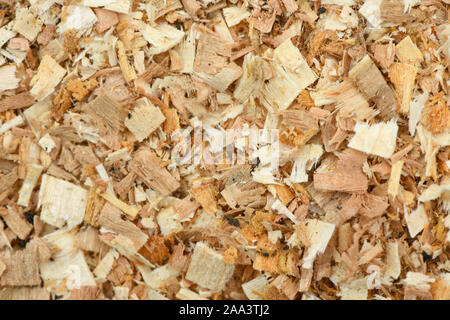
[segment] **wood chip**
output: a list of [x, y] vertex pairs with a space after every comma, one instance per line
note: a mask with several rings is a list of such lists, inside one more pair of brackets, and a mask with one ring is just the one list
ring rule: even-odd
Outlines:
[[68, 228], [71, 229], [75, 227], [82, 222], [85, 214], [87, 199], [87, 191], [80, 187], [66, 181], [52, 177], [46, 174], [43, 175], [39, 194], [39, 202], [38, 206], [42, 207], [41, 219], [45, 222], [49, 224], [60, 228], [67, 223]]
[[160, 109], [152, 105], [146, 98], [140, 100], [137, 102], [133, 111], [125, 120], [125, 126], [135, 135], [136, 139], [140, 142], [146, 138], [162, 124], [166, 119]]
[[201, 242], [198, 242], [195, 247], [191, 262], [189, 265], [186, 275], [186, 279], [194, 282], [201, 286], [201, 287], [215, 291], [221, 291], [232, 276], [234, 271], [234, 265], [226, 263], [220, 254], [216, 252], [205, 244]]

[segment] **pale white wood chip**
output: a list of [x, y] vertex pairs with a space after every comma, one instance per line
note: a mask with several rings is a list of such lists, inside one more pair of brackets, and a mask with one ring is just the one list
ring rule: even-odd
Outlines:
[[261, 300], [269, 284], [265, 276], [263, 275], [262, 275], [249, 281], [243, 284], [242, 285], [243, 290], [249, 300]]
[[166, 119], [161, 110], [150, 103], [146, 98], [142, 98], [137, 101], [134, 109], [125, 120], [125, 125], [133, 134], [139, 142], [141, 142], [157, 129]]
[[170, 25], [165, 23], [157, 25], [154, 27], [144, 23], [142, 23], [138, 26], [140, 31], [144, 37], [151, 45], [149, 52], [152, 55], [161, 53], [166, 51], [172, 48], [176, 45], [181, 42], [184, 36], [184, 32], [179, 30], [174, 27]]
[[297, 47], [295, 47], [289, 38], [274, 50], [274, 64], [275, 74], [273, 78], [263, 85], [262, 96], [262, 103], [270, 112], [287, 109], [300, 92], [314, 82], [318, 78], [314, 71], [309, 66]]
[[363, 279], [359, 279], [355, 280], [349, 284], [348, 284], [341, 286], [341, 292], [337, 294], [341, 297], [341, 300], [367, 300], [368, 296], [368, 293], [367, 282], [365, 278], [361, 278]]
[[51, 136], [47, 133], [40, 139], [38, 143], [42, 148], [45, 152], [50, 153], [56, 145], [55, 141], [51, 138]]
[[74, 234], [66, 229], [61, 229], [46, 235], [42, 239], [53, 251], [53, 261], [41, 262], [39, 266], [41, 276], [44, 281], [44, 285], [49, 291], [60, 294], [72, 289], [76, 289], [82, 286], [96, 286], [95, 280], [86, 262], [83, 252], [76, 247]]
[[232, 276], [235, 268], [233, 264], [226, 263], [221, 254], [212, 249], [206, 244], [202, 242], [197, 242], [186, 275], [186, 279], [195, 283], [204, 288], [216, 291], [221, 291]]
[[231, 6], [223, 9], [223, 14], [228, 27], [230, 27], [234, 26], [238, 24], [244, 19], [250, 16], [251, 14], [250, 12], [245, 9], [247, 8], [235, 6]]
[[156, 219], [161, 231], [162, 236], [167, 236], [173, 233], [180, 232], [183, 228], [180, 222], [178, 212], [175, 211], [173, 207], [169, 207], [161, 210], [158, 214], [156, 218]]
[[312, 245], [308, 247], [304, 257], [302, 267], [306, 269], [310, 269], [313, 267], [313, 263], [317, 255], [324, 252], [333, 234], [335, 229], [335, 225], [315, 219], [308, 219], [307, 226], [307, 232], [309, 241]]
[[13, 30], [21, 34], [31, 42], [33, 42], [41, 30], [43, 24], [41, 20], [28, 8], [21, 8], [16, 11], [16, 16], [13, 28]]
[[34, 188], [36, 185], [40, 177], [44, 167], [40, 165], [36, 164], [28, 164], [26, 168], [26, 175], [23, 183], [21, 188], [19, 192], [19, 197], [16, 203], [21, 206], [27, 207]]
[[386, 244], [386, 264], [384, 270], [384, 276], [387, 281], [390, 281], [390, 279], [396, 280], [400, 276], [401, 270], [401, 263], [399, 253], [399, 247], [398, 242], [396, 239], [395, 241], [391, 241]]
[[7, 65], [0, 68], [0, 92], [7, 90], [15, 89], [18, 88], [19, 83], [20, 79], [16, 77], [16, 73], [17, 69], [16, 66], [11, 64], [12, 65]]
[[40, 65], [39, 65], [37, 74], [33, 77], [30, 83], [33, 87], [30, 91], [31, 94], [36, 100], [41, 101], [49, 95], [54, 92], [55, 88], [58, 84], [63, 78], [67, 71], [59, 65], [53, 58], [46, 54], [42, 59]]
[[168, 264], [162, 266], [152, 270], [151, 268], [145, 265], [141, 264], [136, 264], [137, 269], [139, 270], [145, 283], [151, 288], [157, 290], [163, 289], [165, 284], [167, 280], [173, 277], [176, 277], [180, 274], [179, 270], [172, 267]]
[[405, 213], [405, 218], [408, 228], [409, 233], [412, 238], [414, 238], [417, 234], [421, 232], [428, 223], [428, 218], [424, 208], [422, 204], [419, 204], [416, 210], [415, 210], [409, 214]]
[[423, 60], [423, 56], [420, 50], [414, 43], [409, 36], [407, 36], [401, 41], [397, 44], [395, 49], [396, 53], [397, 56], [402, 63], [410, 63], [412, 64], [420, 62]]
[[59, 25], [57, 32], [64, 33], [70, 30], [79, 31], [84, 31], [94, 26], [98, 19], [93, 10], [86, 6], [72, 5], [68, 6], [64, 6], [61, 13], [63, 17], [62, 21]]
[[420, 290], [429, 290], [431, 287], [430, 283], [434, 283], [435, 282], [435, 278], [431, 277], [419, 272], [413, 272], [411, 271], [406, 274], [406, 277], [403, 282], [405, 286], [412, 286]]
[[277, 211], [280, 214], [284, 215], [291, 220], [294, 224], [298, 224], [298, 222], [295, 216], [281, 201], [277, 199], [278, 200], [275, 200], [271, 207], [272, 209]]
[[98, 279], [102, 280], [106, 279], [106, 278], [111, 271], [115, 260], [119, 257], [119, 255], [116, 250], [112, 249], [110, 249], [110, 250], [97, 265], [93, 272], [94, 272], [94, 274]]
[[17, 116], [1, 125], [0, 130], [0, 134], [2, 134], [6, 132], [14, 127], [18, 126], [22, 126], [24, 124], [24, 120], [22, 116], [21, 115], [17, 115]]
[[398, 126], [395, 120], [384, 123], [382, 122], [371, 125], [365, 123], [357, 122], [354, 128], [355, 134], [350, 141], [349, 146], [350, 147], [366, 153], [380, 156], [386, 158], [390, 158], [395, 150], [397, 133], [398, 131]]
[[425, 104], [428, 100], [429, 96], [429, 92], [424, 92], [416, 97], [413, 101], [410, 102], [410, 107], [408, 125], [409, 132], [412, 137], [414, 137], [415, 132], [416, 128], [421, 116], [422, 111], [425, 106]]
[[39, 195], [38, 207], [42, 207], [40, 216], [41, 220], [51, 225], [61, 228], [66, 222], [69, 229], [72, 229], [81, 223], [84, 217], [87, 203], [87, 191], [84, 189], [78, 186], [63, 180], [44, 174], [42, 180]]
[[397, 196], [399, 190], [400, 184], [400, 179], [403, 166], [404, 162], [403, 160], [398, 160], [400, 161], [397, 161], [392, 165], [390, 177], [388, 183], [388, 194], [394, 198]]

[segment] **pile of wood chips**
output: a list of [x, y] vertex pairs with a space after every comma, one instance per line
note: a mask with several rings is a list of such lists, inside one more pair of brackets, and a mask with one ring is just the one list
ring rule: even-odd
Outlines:
[[[448, 60], [450, 52], [449, 0], [0, 0], [0, 299], [450, 299], [450, 105]], [[171, 154], [181, 140], [174, 137], [178, 129], [194, 128], [201, 123], [211, 134], [201, 141], [206, 158], [219, 151], [210, 135], [230, 129], [279, 129], [279, 167], [269, 169], [274, 154], [260, 154], [257, 163], [176, 163]]]

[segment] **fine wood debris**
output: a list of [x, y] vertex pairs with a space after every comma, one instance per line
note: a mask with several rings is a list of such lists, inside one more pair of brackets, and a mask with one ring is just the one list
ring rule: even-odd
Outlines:
[[[450, 48], [449, 1], [427, 0], [136, 0], [19, 0], [0, 2], [0, 299], [293, 299], [393, 299], [450, 299], [450, 123], [449, 66]], [[258, 150], [252, 150], [250, 131], [256, 129], [264, 133]], [[222, 161], [229, 156], [244, 156], [244, 163]], [[233, 130], [242, 136], [224, 139], [222, 134]]]

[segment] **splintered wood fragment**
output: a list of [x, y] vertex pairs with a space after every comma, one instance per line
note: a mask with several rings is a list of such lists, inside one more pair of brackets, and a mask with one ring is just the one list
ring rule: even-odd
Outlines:
[[366, 159], [366, 154], [351, 149], [347, 149], [339, 155], [339, 160], [328, 164], [324, 162], [322, 164], [316, 171], [314, 175], [314, 187], [319, 190], [334, 191], [357, 193], [364, 193], [368, 187], [368, 179], [361, 169]]
[[92, 225], [96, 225], [97, 223], [97, 219], [98, 215], [104, 204], [106, 200], [104, 199], [99, 195], [96, 187], [91, 187], [88, 192], [87, 198], [86, 211], [84, 219], [84, 222]]
[[50, 291], [56, 293], [60, 293], [62, 288], [66, 288], [66, 290], [70, 290], [78, 288], [82, 286], [96, 286], [95, 280], [86, 262], [83, 252], [73, 247], [73, 241], [70, 235], [64, 232], [56, 231], [55, 233], [45, 236], [44, 239], [51, 247], [62, 246], [61, 250], [54, 254], [53, 259], [44, 263], [40, 263], [39, 267], [42, 278], [44, 282], [44, 286]]
[[410, 105], [416, 77], [417, 72], [417, 68], [413, 65], [400, 63], [393, 63], [389, 69], [389, 77], [393, 84], [395, 85], [398, 103], [397, 103], [399, 111], [404, 114], [409, 114]]
[[337, 295], [341, 297], [341, 300], [367, 300], [368, 296], [367, 280], [364, 278], [362, 279], [357, 279], [348, 284], [345, 284], [341, 285], [341, 289], [339, 293]]
[[164, 60], [159, 63], [153, 61], [149, 66], [144, 73], [139, 76], [139, 79], [143, 79], [147, 82], [151, 82], [154, 78], [160, 77], [169, 72], [169, 68], [168, 67], [169, 63], [169, 59], [167, 56]]
[[73, 5], [63, 6], [61, 14], [64, 18], [58, 26], [58, 32], [63, 34], [71, 30], [76, 31], [84, 31], [94, 26], [97, 21], [97, 18], [92, 9], [86, 6]]
[[5, 270], [0, 278], [0, 285], [5, 286], [17, 287], [24, 286], [36, 286], [41, 284], [41, 279], [39, 274], [38, 255], [37, 246], [34, 242], [29, 242], [25, 249], [12, 251], [8, 249], [6, 250], [0, 251], [0, 260], [3, 261], [6, 266]]
[[276, 18], [276, 13], [275, 11], [271, 12], [263, 11], [262, 10], [258, 8], [253, 11], [252, 16], [248, 18], [249, 25], [263, 33], [267, 33], [271, 32], [272, 29]]
[[282, 202], [277, 199], [272, 205], [272, 209], [277, 211], [280, 214], [284, 215], [291, 220], [294, 224], [298, 224], [298, 222], [295, 216]]
[[400, 180], [402, 169], [404, 162], [405, 161], [400, 160], [395, 162], [392, 166], [391, 173], [388, 183], [388, 194], [394, 198], [398, 195], [398, 193], [400, 185]]
[[222, 68], [222, 70], [217, 73], [213, 75], [203, 72], [197, 72], [194, 74], [203, 81], [212, 87], [220, 92], [225, 91], [235, 80], [239, 79], [242, 74], [242, 69], [236, 64], [233, 62]]
[[422, 112], [429, 97], [429, 93], [427, 92], [423, 92], [425, 93], [419, 95], [415, 97], [414, 101], [411, 102], [410, 107], [409, 120], [408, 122], [409, 132], [412, 137], [414, 137], [417, 125], [420, 119], [421, 115]]
[[38, 207], [41, 207], [41, 213], [40, 218], [45, 222], [56, 227], [61, 228], [66, 222], [69, 229], [72, 229], [81, 223], [84, 219], [87, 202], [87, 191], [81, 187], [60, 179], [44, 174], [42, 178], [39, 195]]
[[313, 263], [317, 255], [324, 252], [334, 232], [335, 228], [333, 224], [328, 223], [315, 219], [309, 219], [307, 222], [307, 232], [309, 241], [311, 244], [307, 249], [304, 256], [303, 261], [302, 267], [306, 269], [310, 269], [313, 267]]
[[343, 252], [347, 250], [350, 246], [352, 242], [352, 238], [353, 234], [350, 223], [346, 223], [344, 224], [339, 226], [338, 229], [338, 248], [340, 252]]
[[193, 17], [195, 17], [201, 8], [200, 4], [195, 0], [181, 0], [182, 3], [187, 12]]
[[191, 191], [193, 195], [197, 201], [203, 208], [206, 212], [212, 215], [215, 215], [218, 209], [214, 193], [213, 186], [209, 184], [201, 184], [201, 185], [191, 188]]
[[291, 14], [298, 10], [298, 5], [296, 1], [292, 0], [282, 0], [282, 2], [284, 5], [288, 13], [289, 14]]
[[157, 222], [160, 228], [160, 229], [162, 236], [167, 236], [178, 232], [182, 230], [183, 228], [180, 222], [180, 218], [178, 212], [174, 210], [173, 206], [168, 208], [165, 208], [160, 211], [156, 217]]
[[421, 232], [428, 223], [428, 218], [423, 205], [419, 204], [417, 208], [413, 211], [410, 213], [405, 213], [405, 220], [407, 224], [409, 233], [412, 238], [414, 238], [417, 234]]
[[102, 33], [119, 23], [119, 19], [118, 14], [112, 11], [103, 9], [101, 8], [95, 8], [94, 11], [97, 17], [98, 21], [96, 25], [96, 29], [98, 33]]
[[89, 103], [89, 107], [97, 114], [101, 117], [113, 128], [121, 131], [124, 127], [124, 121], [128, 114], [126, 110], [122, 106], [112, 99], [109, 95], [103, 92], [97, 98]]
[[368, 154], [372, 154], [386, 158], [390, 158], [395, 151], [398, 126], [395, 121], [391, 121], [384, 123], [382, 122], [371, 125], [359, 122], [354, 126], [355, 134], [350, 141], [349, 146], [350, 147]]
[[30, 8], [24, 8], [17, 9], [16, 16], [13, 28], [13, 30], [21, 34], [31, 42], [33, 42], [41, 30], [43, 24], [41, 20], [33, 12]]
[[146, 41], [148, 41], [151, 45], [149, 53], [153, 55], [161, 53], [166, 51], [172, 48], [182, 41], [185, 33], [166, 23], [159, 24], [153, 27], [145, 23], [141, 23], [139, 29]]
[[399, 248], [398, 241], [394, 240], [396, 241], [389, 241], [386, 245], [386, 264], [384, 270], [384, 277], [388, 279], [392, 279], [397, 280], [401, 273], [401, 264], [399, 252]]
[[402, 63], [413, 64], [413, 65], [422, 61], [423, 60], [423, 56], [421, 51], [420, 50], [411, 39], [408, 35], [401, 41], [396, 45], [395, 49], [395, 53], [398, 58]]
[[274, 50], [274, 62], [275, 74], [273, 78], [263, 85], [261, 96], [263, 105], [270, 111], [277, 110], [273, 108], [278, 105], [278, 110], [286, 110], [295, 98], [299, 95], [301, 91], [313, 83], [318, 78], [314, 71], [309, 66], [297, 47], [295, 47], [289, 38]]
[[0, 175], [0, 199], [3, 200], [6, 198], [11, 191], [13, 185], [17, 182], [18, 178], [18, 173], [17, 168], [15, 168], [9, 173], [4, 175]]
[[37, 74], [33, 77], [30, 83], [33, 87], [30, 91], [31, 94], [36, 100], [41, 101], [49, 95], [54, 92], [55, 88], [62, 79], [66, 73], [66, 70], [59, 65], [51, 56], [45, 55], [42, 59], [40, 64], [38, 70]]
[[136, 225], [129, 221], [121, 219], [121, 211], [116, 207], [108, 203], [106, 203], [100, 213], [98, 220], [99, 225], [106, 229], [106, 230], [111, 231], [129, 239], [132, 241], [135, 247], [136, 251], [138, 250], [147, 242], [148, 236], [139, 229]]
[[38, 181], [43, 170], [43, 166], [35, 164], [29, 164], [26, 169], [27, 171], [25, 179], [19, 192], [19, 197], [16, 203], [21, 206], [27, 207], [34, 188]]
[[339, 113], [343, 118], [351, 117], [359, 121], [373, 118], [376, 114], [375, 110], [369, 107], [369, 103], [352, 81], [346, 80], [336, 86], [322, 90], [310, 93], [315, 105], [319, 107], [327, 104], [336, 103], [339, 109]]
[[243, 103], [245, 102], [252, 96], [256, 97], [259, 96], [263, 86], [264, 81], [270, 79], [270, 67], [266, 61], [260, 57], [252, 53], [248, 53], [244, 58], [243, 67], [243, 75], [239, 80], [237, 85], [234, 91], [234, 97], [238, 100]]
[[122, 201], [112, 194], [108, 192], [106, 192], [100, 193], [100, 190], [97, 190], [101, 197], [102, 197], [110, 203], [115, 207], [119, 209], [133, 218], [138, 214], [139, 210], [138, 208], [131, 206], [126, 203]]
[[382, 74], [367, 54], [363, 59], [362, 59], [350, 70], [349, 75], [350, 79], [354, 82], [362, 93], [366, 95], [367, 98], [372, 99], [376, 102], [378, 108], [380, 109], [381, 115], [388, 117], [393, 115], [393, 107], [395, 104], [395, 93], [388, 85]]
[[20, 126], [24, 124], [24, 120], [22, 116], [19, 115], [8, 121], [3, 124], [0, 128], [0, 134], [2, 134], [13, 128], [17, 126]]
[[128, 62], [128, 58], [126, 54], [124, 45], [122, 41], [118, 40], [117, 43], [118, 54], [119, 60], [119, 64], [123, 74], [124, 78], [127, 82], [131, 82], [133, 80], [137, 78], [136, 72], [135, 71], [132, 65]]
[[228, 205], [232, 208], [236, 208], [236, 205], [245, 206], [259, 200], [262, 200], [262, 196], [265, 192], [265, 188], [261, 187], [260, 188], [246, 189], [241, 189], [235, 184], [226, 187], [221, 193]]
[[368, 244], [365, 246], [364, 244], [363, 247], [360, 253], [360, 257], [358, 261], [358, 265], [363, 265], [368, 263], [374, 259], [378, 256], [383, 252], [383, 248], [380, 242], [375, 245]]
[[249, 300], [261, 300], [264, 295], [265, 291], [266, 291], [269, 284], [269, 283], [264, 275], [255, 278], [247, 282], [242, 284], [242, 288], [245, 294]]
[[134, 109], [125, 120], [125, 125], [134, 135], [139, 142], [140, 142], [146, 138], [159, 127], [166, 119], [164, 115], [161, 110], [150, 103], [146, 98], [142, 98], [137, 101]]
[[23, 214], [17, 206], [8, 206], [8, 209], [2, 208], [0, 210], [0, 215], [3, 219], [10, 230], [20, 238], [20, 239], [25, 240], [30, 233], [33, 229], [33, 227], [25, 218]]
[[76, 235], [74, 240], [77, 247], [83, 250], [90, 251], [97, 253], [103, 252], [105, 250], [106, 246], [100, 239], [98, 230], [90, 226], [86, 228], [79, 231]]
[[383, 26], [390, 26], [397, 25], [409, 22], [413, 18], [411, 14], [405, 10], [405, 6], [403, 1], [391, 0], [382, 0], [379, 7], [380, 13], [380, 17], [383, 22]]
[[223, 9], [223, 14], [228, 27], [230, 27], [234, 26], [238, 24], [244, 19], [245, 19], [251, 15], [252, 14], [243, 7], [233, 6], [230, 7], [227, 7]]
[[16, 95], [6, 97], [1, 100], [0, 101], [0, 112], [3, 112], [8, 110], [12, 110], [24, 108], [28, 107], [34, 104], [36, 101], [32, 95], [28, 92], [23, 92]]
[[180, 187], [180, 183], [173, 177], [167, 169], [163, 167], [161, 159], [148, 147], [142, 146], [133, 155], [133, 160], [129, 162], [130, 169], [134, 171], [148, 187], [166, 196], [172, 193]]
[[11, 64], [12, 65], [8, 65], [1, 67], [0, 68], [0, 92], [7, 90], [15, 89], [18, 88], [20, 80], [16, 75], [17, 70], [16, 66]]
[[314, 272], [315, 271], [311, 268], [303, 268], [302, 266], [301, 271], [301, 275], [299, 285], [299, 292], [305, 292], [309, 290]]
[[235, 268], [233, 264], [226, 263], [223, 259], [222, 255], [212, 249], [206, 244], [202, 242], [197, 242], [186, 274], [186, 279], [195, 283], [204, 288], [216, 291], [221, 291], [232, 277]]
[[232, 41], [226, 41], [218, 35], [205, 28], [199, 29], [197, 44], [196, 55], [194, 63], [194, 71], [198, 73], [204, 73], [213, 75], [221, 71], [221, 69], [227, 65], [232, 53]]
[[381, 67], [387, 70], [394, 61], [395, 55], [395, 51], [396, 47], [393, 42], [390, 42], [387, 44], [374, 43], [371, 47], [374, 54], [374, 58], [376, 62], [378, 62]]
[[189, 196], [186, 196], [185, 198], [180, 201], [179, 202], [174, 208], [177, 212], [179, 216], [180, 221], [183, 221], [190, 220], [196, 210], [199, 208], [199, 204], [195, 201], [191, 201]]

